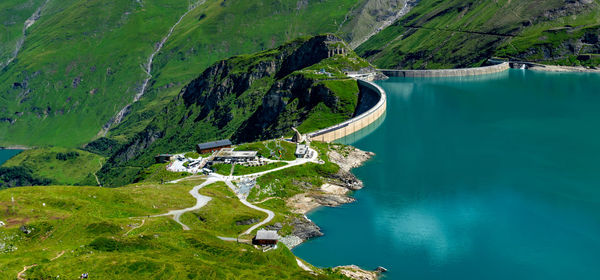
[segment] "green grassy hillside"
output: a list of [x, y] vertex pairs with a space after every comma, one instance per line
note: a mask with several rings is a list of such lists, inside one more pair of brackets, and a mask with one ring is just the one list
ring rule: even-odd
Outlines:
[[30, 28], [24, 45], [16, 60], [0, 73], [0, 87], [3, 93], [0, 99], [0, 113], [4, 119], [0, 124], [0, 142], [8, 144], [42, 145], [47, 144], [75, 146], [86, 142], [97, 133], [99, 129], [119, 108], [131, 100], [144, 75], [139, 66], [152, 51], [153, 47], [177, 19], [178, 15], [187, 9], [188, 1], [175, 1], [157, 0], [140, 2], [119, 0], [109, 2], [96, 0], [84, 1], [67, 0], [63, 1], [50, 1], [43, 10], [40, 19]]
[[66, 185], [95, 185], [97, 184], [93, 174], [101, 168], [104, 158], [95, 154], [76, 149], [70, 149], [56, 147], [52, 148], [44, 148], [25, 150], [1, 165], [8, 168], [15, 167], [24, 167], [31, 171], [34, 176], [40, 178], [49, 179], [53, 184]]
[[28, 1], [18, 0], [5, 0], [0, 3], [0, 70], [6, 66], [13, 55], [19, 43], [23, 37], [24, 22], [33, 15], [38, 8], [42, 5], [45, 0], [32, 0]]
[[[446, 68], [479, 66], [492, 56], [526, 59], [549, 63], [577, 64], [572, 58], [582, 54], [590, 53], [599, 54], [597, 40], [600, 8], [597, 0], [566, 1], [556, 0], [536, 0], [516, 1], [504, 0], [494, 1], [472, 0], [423, 0], [405, 16], [357, 48], [358, 53], [381, 68]], [[581, 44], [582, 38], [587, 48], [573, 47]], [[596, 35], [596, 39], [585, 42], [586, 34], [591, 39]]]
[[[297, 127], [305, 133], [330, 126], [352, 117], [358, 103], [359, 89], [356, 81], [346, 77], [344, 72], [372, 67], [349, 49], [342, 40], [332, 34], [300, 38], [276, 48], [249, 55], [241, 55], [215, 63], [194, 80], [177, 96], [140, 132], [113, 154], [99, 173], [102, 183], [108, 186], [118, 186], [132, 182], [139, 172], [153, 163], [155, 154], [191, 151], [197, 143], [230, 137], [236, 144], [281, 137], [292, 133], [291, 127]], [[333, 50], [345, 50], [346, 54], [329, 55]]]
[[131, 114], [118, 126], [110, 132], [109, 136], [118, 139], [125, 139], [140, 131], [151, 121], [152, 117], [176, 95], [180, 92], [183, 87], [214, 62], [235, 55], [246, 54], [272, 48], [301, 36], [312, 35], [329, 32], [345, 35], [354, 28], [344, 20], [347, 16], [354, 16], [350, 11], [367, 0], [289, 1], [237, 1], [233, 1], [211, 1], [190, 13], [183, 21], [156, 60], [153, 80], [146, 97], [133, 106]]
[[[215, 197], [206, 207], [188, 218], [194, 221], [190, 231], [183, 231], [181, 226], [168, 217], [148, 218], [147, 216], [166, 212], [170, 209], [179, 209], [191, 206], [196, 202], [188, 193], [189, 189], [202, 181], [189, 181], [174, 185], [139, 184], [116, 189], [92, 187], [24, 187], [0, 191], [0, 218], [5, 224], [0, 230], [0, 279], [14, 279], [24, 267], [31, 266], [23, 276], [28, 279], [46, 279], [51, 278], [76, 279], [83, 273], [89, 273], [90, 278], [97, 279], [321, 279], [344, 279], [327, 271], [317, 276], [308, 273], [299, 268], [292, 253], [283, 246], [265, 253], [248, 245], [218, 240], [215, 235], [233, 234], [246, 226], [237, 226], [236, 221], [263, 216], [260, 213], [241, 205], [224, 186], [216, 185], [207, 187], [202, 193]], [[20, 229], [26, 229], [31, 232], [27, 234]]]
[[[39, 20], [28, 29], [24, 45], [16, 59], [0, 73], [0, 144], [79, 146], [93, 139], [104, 125], [138, 93], [146, 76], [143, 68], [152, 52], [169, 30], [188, 9], [190, 1], [179, 0], [111, 1], [92, 0], [88, 1], [65, 0], [48, 2], [41, 11]], [[199, 73], [214, 62], [234, 55], [254, 52], [273, 47], [299, 36], [340, 31], [353, 8], [367, 0], [333, 0], [315, 1], [277, 0], [245, 1], [241, 0], [207, 0], [190, 12], [173, 31], [172, 35], [154, 61], [147, 96], [132, 107], [123, 124], [109, 134], [122, 143], [143, 129], [157, 112]], [[0, 4], [4, 22], [0, 55], [3, 59], [20, 35], [24, 20], [32, 14], [42, 1], [22, 1], [8, 0]]]

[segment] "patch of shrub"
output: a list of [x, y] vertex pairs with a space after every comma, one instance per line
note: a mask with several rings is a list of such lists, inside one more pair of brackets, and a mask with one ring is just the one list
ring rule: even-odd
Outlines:
[[122, 246], [120, 246], [121, 244], [117, 241], [113, 239], [104, 237], [98, 237], [89, 244], [89, 246], [95, 250], [102, 251], [110, 252], [119, 250]]
[[117, 233], [121, 231], [121, 227], [117, 225], [107, 222], [103, 221], [103, 222], [89, 224], [86, 228], [86, 232], [93, 234], [113, 234]]
[[71, 160], [76, 158], [80, 156], [80, 154], [79, 153], [75, 151], [70, 151], [72, 152], [62, 153], [60, 152], [56, 154], [56, 159], [63, 161]]
[[25, 186], [31, 186], [36, 185], [38, 186], [49, 185], [53, 182], [51, 180], [44, 178], [35, 177], [30, 169], [20, 166], [16, 166], [14, 167], [0, 167], [0, 189], [16, 187]]

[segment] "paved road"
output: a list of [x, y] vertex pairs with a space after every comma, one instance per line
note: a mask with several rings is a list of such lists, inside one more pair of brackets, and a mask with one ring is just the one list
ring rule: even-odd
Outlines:
[[[259, 223], [254, 225], [244, 232], [241, 234], [250, 234], [253, 230], [270, 222], [275, 216], [274, 212], [270, 210], [261, 208], [250, 203], [241, 195], [238, 195], [238, 197], [243, 204], [251, 208], [262, 212], [267, 213], [268, 217]], [[225, 182], [230, 189], [232, 189], [235, 193], [237, 189], [230, 180], [225, 181]]]
[[[172, 216], [174, 220], [182, 226], [184, 230], [190, 230], [189, 226], [186, 225], [180, 221], [180, 218], [184, 213], [197, 210], [206, 205], [212, 198], [198, 193], [198, 190], [206, 186], [220, 181], [225, 182], [228, 187], [236, 194], [241, 202], [248, 207], [268, 214], [267, 218], [247, 230], [242, 234], [248, 234], [257, 228], [270, 222], [274, 218], [275, 214], [270, 210], [261, 208], [250, 203], [246, 199], [243, 195], [237, 193], [237, 187], [231, 182], [235, 180], [240, 180], [244, 178], [254, 178], [273, 172], [310, 162], [319, 163], [318, 154], [315, 150], [309, 148], [310, 158], [302, 158], [291, 161], [286, 161], [288, 164], [284, 166], [261, 172], [239, 176], [225, 176], [215, 173], [208, 175], [207, 180], [201, 184], [194, 187], [189, 193], [198, 200], [193, 207], [177, 210], [172, 210], [163, 214], [151, 216], [151, 217]], [[187, 177], [168, 182], [169, 183], [177, 183], [184, 180], [202, 177], [197, 175]]]
[[168, 216], [172, 216], [174, 220], [182, 226], [184, 230], [190, 230], [189, 226], [186, 225], [180, 221], [180, 218], [184, 213], [197, 210], [201, 208], [207, 204], [212, 198], [210, 197], [199, 194], [199, 189], [216, 182], [220, 179], [209, 176], [207, 180], [201, 184], [194, 187], [189, 193], [197, 199], [196, 205], [188, 208], [177, 210], [172, 210], [166, 213], [158, 215], [152, 216], [153, 217]]

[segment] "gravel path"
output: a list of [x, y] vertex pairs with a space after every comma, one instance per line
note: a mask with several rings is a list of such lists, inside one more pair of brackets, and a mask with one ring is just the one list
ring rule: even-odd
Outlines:
[[21, 280], [25, 280], [25, 278], [23, 278], [23, 276], [27, 270], [33, 267], [37, 266], [37, 264], [35, 264], [28, 266], [24, 266], [23, 270], [18, 273], [17, 275], [17, 279]]

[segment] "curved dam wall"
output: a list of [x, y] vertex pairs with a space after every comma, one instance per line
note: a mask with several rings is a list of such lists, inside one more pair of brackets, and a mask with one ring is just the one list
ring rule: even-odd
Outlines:
[[365, 111], [364, 108], [360, 108], [361, 104], [358, 105], [357, 110], [358, 115], [353, 118], [336, 125], [317, 131], [308, 134], [309, 138], [314, 141], [332, 142], [336, 140], [350, 135], [364, 128], [377, 121], [386, 111], [386, 93], [381, 87], [371, 82], [358, 79], [358, 83], [361, 88], [361, 94], [369, 94], [361, 99], [366, 100], [377, 100], [374, 106]]
[[388, 77], [443, 77], [466, 76], [470, 76], [488, 74], [496, 73], [504, 71], [509, 69], [510, 67], [509, 63], [504, 62], [499, 64], [488, 66], [472, 68], [452, 69], [423, 70], [402, 70], [382, 69], [378, 70]]

